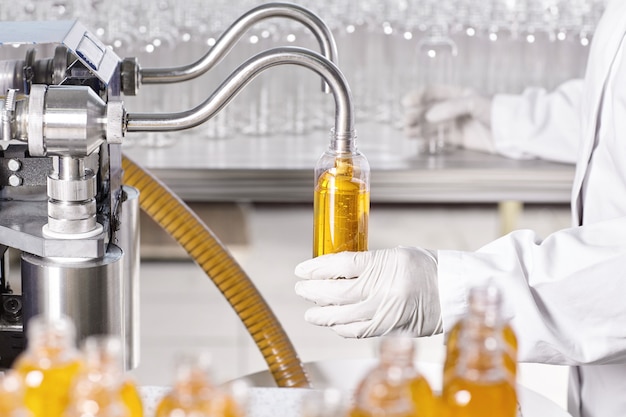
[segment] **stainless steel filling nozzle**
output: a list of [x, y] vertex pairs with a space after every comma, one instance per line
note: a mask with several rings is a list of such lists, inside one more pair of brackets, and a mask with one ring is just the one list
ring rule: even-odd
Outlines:
[[302, 66], [312, 70], [320, 75], [328, 85], [334, 97], [335, 105], [335, 123], [333, 131], [334, 141], [341, 147], [355, 138], [354, 123], [354, 108], [350, 88], [344, 76], [335, 64], [323, 56], [307, 49], [295, 47], [279, 47], [262, 52], [251, 58], [241, 65], [219, 86], [215, 92], [202, 103], [193, 109], [181, 112], [156, 114], [148, 113], [129, 113], [126, 117], [125, 132], [176, 131], [194, 127], [201, 124], [214, 116], [233, 99], [242, 88], [263, 71], [274, 66], [285, 64], [290, 64]]

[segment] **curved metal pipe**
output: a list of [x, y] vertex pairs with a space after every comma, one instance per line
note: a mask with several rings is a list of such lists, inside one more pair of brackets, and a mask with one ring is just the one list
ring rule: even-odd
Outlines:
[[348, 83], [343, 75], [336, 65], [321, 55], [308, 49], [295, 47], [281, 47], [267, 50], [251, 58], [236, 69], [214, 92], [209, 98], [193, 109], [182, 112], [157, 114], [147, 113], [127, 114], [126, 123], [126, 132], [175, 131], [194, 127], [210, 119], [229, 103], [244, 86], [267, 68], [283, 64], [293, 64], [308, 68], [319, 74], [329, 86], [334, 97], [335, 103], [335, 122], [334, 133], [335, 139], [341, 142], [350, 141], [355, 137], [354, 126], [354, 111], [352, 98]]
[[[212, 68], [226, 55], [249, 28], [264, 19], [279, 17], [288, 18], [301, 23], [313, 33], [319, 43], [323, 55], [332, 62], [337, 63], [337, 47], [332, 33], [323, 20], [309, 10], [298, 5], [287, 3], [268, 3], [252, 9], [240, 17], [223, 33], [212, 48], [204, 56], [194, 63], [178, 67], [160, 68], [151, 68], [139, 69], [141, 83], [148, 84], [174, 83], [188, 80], [198, 77]], [[327, 87], [323, 84], [324, 91], [328, 92]]]

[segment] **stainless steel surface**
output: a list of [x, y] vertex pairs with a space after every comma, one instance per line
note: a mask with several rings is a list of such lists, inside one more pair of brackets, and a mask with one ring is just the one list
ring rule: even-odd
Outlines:
[[140, 229], [140, 217], [139, 192], [131, 187], [123, 186], [124, 196], [121, 210], [120, 223], [123, 227], [117, 231], [115, 241], [124, 253], [123, 264], [123, 305], [127, 319], [124, 323], [124, 339], [129, 350], [128, 363], [128, 369], [134, 369], [139, 365], [140, 353], [140, 302], [139, 298], [140, 292]]
[[105, 140], [105, 136], [107, 120], [106, 115], [107, 110], [106, 105], [95, 93], [91, 88], [82, 86], [49, 86], [45, 95], [43, 114], [41, 115], [45, 155], [59, 155], [80, 157], [89, 155], [96, 151]]
[[[22, 251], [21, 286], [24, 308], [24, 324], [38, 314], [50, 316], [69, 315], [77, 325], [79, 341], [93, 334], [111, 334], [119, 336], [126, 343], [125, 359], [128, 369], [138, 365], [138, 298], [137, 289], [138, 246], [137, 239], [137, 196], [125, 203], [122, 198], [121, 145], [124, 110], [119, 97], [119, 58], [76, 22], [0, 22], [0, 43], [60, 43], [68, 47], [57, 46], [54, 58], [35, 61], [35, 49], [29, 49], [23, 69], [25, 75], [22, 96], [17, 100], [11, 91], [2, 101], [2, 161], [3, 183], [14, 187], [2, 187], [0, 206], [0, 244]], [[21, 79], [15, 75], [16, 60], [2, 66], [16, 84]], [[122, 236], [127, 255], [111, 242]], [[12, 139], [26, 141], [27, 145]]]
[[[93, 199], [96, 193], [96, 179], [94, 173], [90, 170], [85, 170], [84, 165], [73, 174], [69, 174], [65, 171], [60, 169], [52, 173], [48, 176], [48, 196], [53, 199], [60, 201], [83, 201]], [[74, 162], [77, 164], [83, 163], [81, 158], [60, 157], [55, 159]]]
[[44, 257], [73, 257], [96, 258], [104, 256], [105, 252], [107, 237], [104, 232], [92, 237], [76, 240], [49, 238], [44, 238], [42, 230], [48, 221], [47, 200], [33, 200], [23, 201], [9, 200], [0, 202], [0, 244], [1, 244]]
[[[79, 342], [91, 335], [113, 334], [125, 341], [126, 329], [132, 325], [133, 318], [126, 309], [124, 294], [125, 286], [123, 279], [123, 251], [112, 244], [103, 258], [91, 260], [53, 259], [39, 257], [23, 252], [21, 265], [25, 323], [36, 314], [54, 318], [64, 314], [74, 320], [77, 328], [77, 338]], [[125, 349], [124, 359], [127, 366], [133, 363], [132, 353], [133, 348]]]
[[53, 160], [53, 171], [47, 178], [48, 210], [48, 229], [43, 233], [50, 232], [65, 235], [69, 238], [73, 235], [92, 232], [99, 227], [96, 218], [96, 200], [97, 186], [95, 173], [90, 169], [85, 169], [85, 161], [81, 158], [66, 156], [59, 157], [55, 156]]
[[[44, 123], [43, 116], [45, 109], [45, 99], [47, 92], [47, 86], [43, 85], [33, 85], [30, 91], [30, 94], [27, 101], [28, 107], [22, 110], [28, 113], [22, 119], [23, 123], [16, 125], [18, 132], [14, 132], [16, 137], [24, 136], [28, 142], [29, 151], [31, 156], [43, 156], [47, 153], [44, 141]], [[23, 133], [19, 131], [26, 129]]]
[[127, 132], [174, 131], [195, 127], [207, 121], [228, 104], [245, 85], [266, 69], [283, 64], [291, 64], [303, 66], [316, 72], [323, 77], [332, 91], [335, 102], [335, 120], [334, 133], [337, 138], [351, 138], [354, 134], [354, 111], [350, 89], [341, 71], [330, 61], [317, 53], [301, 48], [286, 47], [271, 49], [258, 54], [247, 61], [235, 70], [217, 89], [208, 99], [193, 109], [184, 112], [159, 114], [147, 113], [127, 114]]
[[0, 60], [0, 95], [4, 95], [8, 89], [18, 89], [23, 88], [24, 81], [23, 78], [23, 69], [25, 65], [25, 60]]
[[243, 15], [224, 31], [215, 44], [204, 56], [194, 63], [179, 67], [169, 68], [147, 68], [139, 70], [141, 84], [170, 83], [184, 81], [200, 76], [215, 66], [232, 48], [245, 32], [260, 21], [270, 18], [288, 18], [303, 24], [313, 33], [319, 43], [322, 55], [332, 62], [337, 62], [337, 48], [332, 33], [326, 24], [316, 15], [307, 9], [295, 4], [281, 3], [268, 3], [254, 8]]
[[[399, 131], [373, 123], [360, 125], [358, 141], [359, 149], [366, 155], [371, 167], [371, 203], [495, 203], [506, 200], [515, 200], [531, 203], [549, 203], [568, 204], [574, 172], [573, 165], [537, 160], [513, 160], [498, 156], [458, 149], [432, 156], [418, 153], [416, 141], [407, 138]], [[148, 168], [183, 198], [190, 201], [312, 202], [313, 170], [316, 161], [327, 145], [318, 138], [327, 136], [324, 131], [305, 136], [286, 136], [258, 137], [242, 136], [223, 139], [207, 139], [199, 135], [182, 139], [176, 145], [176, 153], [170, 148], [128, 147], [124, 151], [137, 162]]]
[[125, 120], [125, 110], [123, 102], [119, 98], [115, 99], [109, 99], [106, 106], [106, 139], [108, 144], [121, 144], [123, 141], [124, 131], [123, 131]]
[[[0, 21], [0, 45], [22, 44], [35, 45], [56, 44], [63, 45], [100, 80], [106, 85], [119, 84], [119, 67], [120, 59], [111, 48], [107, 47], [80, 22], [63, 20], [55, 21]], [[53, 58], [51, 82], [60, 77], [58, 65], [61, 57], [57, 55], [56, 62]]]

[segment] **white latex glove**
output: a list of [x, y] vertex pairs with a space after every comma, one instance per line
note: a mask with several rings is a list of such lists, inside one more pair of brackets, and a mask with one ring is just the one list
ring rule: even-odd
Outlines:
[[296, 283], [295, 290], [298, 295], [318, 305], [305, 311], [305, 320], [318, 326], [328, 326], [341, 336], [357, 338], [378, 336], [399, 332], [413, 336], [429, 336], [440, 332], [442, 327], [437, 278], [437, 262], [432, 254], [422, 248], [398, 247], [393, 249], [359, 252], [344, 252], [317, 257], [296, 265], [295, 274], [304, 280]]
[[435, 131], [441, 126], [445, 125], [448, 131], [448, 140], [450, 144], [468, 149], [491, 153], [496, 152], [491, 133], [491, 110], [492, 100], [476, 93], [470, 89], [446, 85], [433, 85], [411, 93], [404, 97], [403, 104], [405, 111], [405, 134], [409, 137], [423, 137]]

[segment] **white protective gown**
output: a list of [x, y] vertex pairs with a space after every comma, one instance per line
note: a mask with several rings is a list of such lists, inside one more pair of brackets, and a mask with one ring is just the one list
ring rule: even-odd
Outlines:
[[438, 252], [439, 287], [445, 330], [467, 310], [467, 289], [488, 279], [496, 280], [506, 296], [506, 311], [519, 337], [519, 361], [571, 365], [569, 412], [576, 417], [607, 417], [626, 416], [626, 53], [626, 0], [614, 0], [609, 3], [592, 42], [585, 80], [567, 82], [550, 95], [538, 90], [529, 90], [520, 96], [498, 96], [494, 98], [492, 126], [497, 149], [503, 154], [515, 157], [538, 157], [577, 163], [572, 195], [573, 226], [542, 238], [529, 230], [515, 231], [487, 245], [476, 252], [465, 252], [442, 250]]

